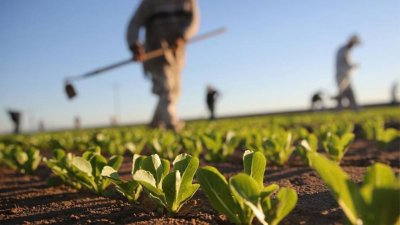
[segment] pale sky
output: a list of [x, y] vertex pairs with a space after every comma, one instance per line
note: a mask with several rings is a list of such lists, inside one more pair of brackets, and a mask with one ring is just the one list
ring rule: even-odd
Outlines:
[[[187, 47], [187, 64], [182, 75], [182, 95], [178, 107], [179, 116], [183, 118], [206, 117], [205, 94], [207, 84], [213, 84], [223, 94], [217, 106], [217, 115], [226, 115], [259, 112], [266, 112], [309, 107], [310, 96], [317, 90], [323, 90], [332, 95], [336, 92], [334, 78], [334, 58], [337, 50], [354, 33], [358, 33], [364, 43], [352, 53], [353, 60], [362, 66], [353, 76], [353, 85], [360, 103], [390, 101], [390, 88], [395, 80], [400, 81], [400, 0], [379, 1], [371, 0], [348, 1], [344, 0], [328, 1], [311, 0], [303, 1], [259, 1], [199, 0], [201, 15], [201, 33], [223, 26], [229, 29], [224, 35]], [[23, 130], [37, 129], [39, 121], [43, 120], [47, 129], [67, 128], [73, 126], [74, 117], [80, 115], [83, 126], [107, 125], [114, 112], [113, 88], [116, 84], [119, 88], [120, 123], [149, 122], [158, 99], [151, 94], [149, 81], [144, 78], [141, 65], [133, 64], [110, 72], [98, 77], [75, 83], [79, 96], [72, 101], [68, 101], [63, 90], [63, 78], [69, 75], [78, 75], [105, 65], [130, 57], [125, 38], [127, 24], [139, 1], [131, 0], [70, 0], [66, 1], [56, 0], [1, 0], [0, 5], [0, 113], [0, 132], [11, 132], [12, 126], [6, 113], [7, 108], [24, 111]]]

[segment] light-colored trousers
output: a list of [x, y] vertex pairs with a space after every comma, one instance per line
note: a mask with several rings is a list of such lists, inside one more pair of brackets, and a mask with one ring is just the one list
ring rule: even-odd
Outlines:
[[346, 99], [349, 101], [350, 107], [354, 110], [358, 110], [359, 108], [359, 106], [357, 104], [353, 90], [351, 85], [348, 85], [340, 94], [339, 92], [338, 101], [338, 109], [342, 109], [343, 107], [343, 100]]
[[177, 118], [176, 111], [177, 102], [180, 95], [180, 86], [181, 80], [180, 76], [181, 72], [181, 68], [178, 66], [165, 64], [156, 70], [153, 69], [151, 73], [151, 77], [153, 85], [152, 90], [153, 93], [159, 96], [159, 100], [152, 120], [150, 126], [153, 127], [164, 127], [168, 129], [176, 129], [179, 123], [179, 119]]

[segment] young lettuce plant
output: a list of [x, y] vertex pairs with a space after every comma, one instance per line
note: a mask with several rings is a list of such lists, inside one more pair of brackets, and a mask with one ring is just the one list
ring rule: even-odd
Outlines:
[[60, 149], [54, 149], [52, 153], [53, 157], [54, 158], [46, 159], [48, 158], [43, 158], [44, 163], [51, 169], [51, 171], [65, 183], [77, 189], [81, 189], [82, 186], [79, 181], [79, 178], [76, 176], [77, 172], [73, 167], [72, 162], [72, 160], [74, 156], [70, 153], [67, 154], [64, 150]]
[[400, 131], [396, 129], [392, 128], [388, 128], [386, 129], [382, 129], [378, 131], [377, 135], [376, 140], [378, 143], [379, 148], [385, 150], [383, 149], [387, 149], [390, 144], [391, 143], [397, 139], [399, 139], [400, 137]]
[[221, 162], [226, 161], [227, 158], [232, 155], [240, 143], [240, 139], [233, 131], [229, 131], [225, 133], [215, 131], [210, 134], [202, 136], [202, 141], [207, 151], [205, 155], [205, 160], [213, 162]]
[[140, 154], [144, 148], [147, 142], [147, 139], [145, 138], [139, 138], [141, 137], [137, 138], [133, 141], [126, 142], [124, 146], [126, 150], [130, 152], [132, 154]]
[[354, 128], [354, 124], [350, 123], [343, 123], [335, 122], [337, 123], [325, 124], [320, 126], [315, 130], [315, 134], [316, 134], [320, 142], [323, 143], [324, 140], [328, 139], [331, 134], [334, 134], [340, 138], [350, 133], [353, 133]]
[[[132, 179], [133, 180], [126, 181], [120, 178], [118, 174], [117, 170], [110, 166], [105, 166], [102, 171], [101, 175], [104, 177], [108, 178], [115, 186], [117, 191], [127, 198], [130, 202], [136, 202], [138, 198], [139, 198], [142, 191], [142, 187], [139, 183]], [[132, 173], [131, 171], [132, 177], [141, 167], [142, 163], [145, 158], [145, 157], [136, 154], [133, 156], [132, 169]]]
[[294, 132], [295, 140], [302, 139], [306, 138], [311, 134], [309, 130], [308, 130], [304, 127], [300, 127], [302, 126], [298, 127], [294, 130]]
[[197, 157], [202, 153], [203, 147], [202, 143], [200, 138], [195, 136], [196, 137], [190, 136], [182, 136], [180, 139], [182, 145], [185, 152], [193, 156]]
[[366, 121], [361, 124], [362, 130], [365, 138], [372, 141], [377, 140], [378, 134], [380, 131], [384, 129], [384, 119], [380, 117], [374, 117], [376, 118], [366, 120]]
[[106, 188], [110, 185], [111, 181], [101, 176], [101, 172], [105, 166], [109, 166], [117, 170], [118, 170], [121, 165], [123, 160], [123, 156], [111, 156], [108, 161], [100, 152], [100, 148], [96, 147], [83, 153], [82, 157], [74, 156], [70, 154], [66, 155], [64, 151], [58, 150], [54, 152], [54, 158], [45, 161], [49, 168], [66, 183], [70, 184], [76, 188], [86, 187], [88, 189], [97, 194], [105, 194]]
[[73, 146], [73, 138], [71, 134], [67, 134], [69, 135], [60, 136], [56, 136], [52, 138], [49, 142], [49, 148], [52, 149], [58, 149], [58, 148], [62, 149], [71, 150]]
[[24, 147], [17, 145], [9, 145], [4, 147], [0, 152], [0, 164], [3, 164], [13, 169], [25, 174], [30, 174], [34, 172], [40, 164], [41, 158], [40, 151], [33, 147]]
[[170, 132], [166, 132], [168, 133], [160, 133], [153, 138], [152, 138], [150, 143], [148, 145], [149, 149], [154, 153], [155, 153], [162, 156], [160, 157], [166, 158], [171, 160], [175, 158], [181, 151], [182, 150], [182, 146], [180, 145], [178, 140], [174, 133]]
[[[264, 187], [263, 182], [264, 174], [266, 166], [266, 160], [262, 153], [258, 152], [246, 151], [243, 157], [244, 173], [240, 173], [230, 178], [229, 183], [225, 178], [216, 168], [209, 166], [199, 169], [197, 176], [200, 184], [203, 190], [210, 201], [212, 206], [220, 213], [226, 215], [229, 220], [236, 224], [251, 224], [255, 216], [262, 224], [276, 225], [294, 208], [297, 201], [297, 195], [294, 189], [286, 188], [280, 188], [275, 184]], [[277, 191], [275, 198], [271, 196]]]
[[223, 143], [222, 135], [221, 133], [214, 131], [215, 132], [201, 136], [201, 139], [206, 150], [205, 159], [208, 161], [216, 162], [220, 161], [224, 156], [219, 152], [222, 150], [222, 141]]
[[193, 178], [199, 166], [199, 161], [197, 157], [193, 157], [187, 154], [181, 154], [177, 156], [173, 162], [173, 169], [170, 173], [170, 163], [167, 159], [162, 159], [156, 154], [150, 156], [141, 158], [141, 166], [133, 175], [133, 180], [139, 183], [149, 195], [155, 201], [169, 212], [173, 214], [178, 212], [183, 205], [193, 196], [200, 186], [199, 184], [193, 184]]
[[309, 134], [304, 136], [304, 140], [303, 138], [296, 147], [297, 152], [298, 152], [303, 160], [304, 161], [308, 164], [306, 165], [310, 165], [310, 162], [307, 156], [307, 153], [310, 152], [317, 152], [318, 148], [318, 138], [313, 134]]
[[288, 160], [293, 151], [294, 151], [292, 134], [289, 132], [284, 131], [280, 131], [275, 133], [270, 137], [264, 141], [262, 151], [267, 159], [267, 161], [273, 164], [278, 165], [284, 165]]
[[353, 133], [354, 129], [354, 125], [353, 123], [349, 123], [345, 122], [347, 123], [338, 123], [334, 131], [334, 133], [338, 136], [342, 137], [348, 134], [349, 133]]
[[373, 119], [365, 121], [362, 125], [362, 129], [364, 133], [365, 138], [368, 140], [377, 141], [378, 145], [380, 149], [387, 149], [390, 143], [391, 143], [398, 138], [400, 138], [400, 131], [396, 129], [392, 128], [385, 128], [384, 118], [378, 117]]
[[330, 132], [328, 132], [322, 142], [323, 147], [328, 154], [329, 158], [333, 160], [339, 164], [341, 160], [345, 153], [348, 149], [350, 145], [353, 141], [355, 137], [355, 136], [352, 132], [348, 133], [345, 133], [341, 136], [338, 135]]
[[343, 210], [349, 223], [355, 225], [370, 225], [383, 224], [387, 225], [392, 224], [399, 224], [400, 218], [400, 206], [399, 202], [400, 196], [400, 180], [393, 172], [389, 166], [379, 163], [370, 166], [364, 176], [364, 180], [360, 187], [350, 179], [350, 176], [345, 172], [334, 162], [316, 153], [309, 152], [308, 156], [311, 162], [311, 166], [319, 175], [331, 191], [333, 196]]
[[123, 144], [120, 143], [116, 141], [112, 140], [109, 140], [104, 148], [110, 155], [124, 155], [126, 149]]
[[271, 135], [270, 132], [270, 130], [265, 130], [265, 129], [260, 131], [258, 130], [245, 130], [245, 132], [243, 134], [243, 147], [246, 149], [262, 149], [262, 146], [265, 139]]

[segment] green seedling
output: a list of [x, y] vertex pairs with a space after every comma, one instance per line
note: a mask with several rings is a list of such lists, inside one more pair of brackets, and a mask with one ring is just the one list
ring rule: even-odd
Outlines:
[[153, 138], [152, 138], [150, 143], [148, 143], [148, 148], [149, 146], [150, 151], [161, 156], [162, 158], [166, 158], [171, 160], [173, 159], [181, 152], [182, 148], [174, 133], [170, 132], [166, 132], [168, 133], [160, 133]]
[[327, 124], [322, 125], [317, 128], [315, 132], [319, 139], [321, 141], [326, 139], [329, 133], [334, 134], [339, 137], [341, 137], [349, 133], [353, 133], [354, 128], [354, 124], [350, 123], [330, 123], [329, 125]]
[[378, 131], [377, 135], [376, 140], [380, 149], [387, 149], [390, 144], [395, 141], [395, 140], [400, 138], [400, 131], [393, 128], [388, 128], [386, 129], [382, 129]]
[[328, 132], [322, 142], [322, 143], [324, 149], [328, 154], [329, 158], [333, 160], [339, 164], [341, 160], [348, 149], [350, 145], [353, 141], [355, 137], [355, 136], [352, 132], [348, 133], [342, 134], [342, 136]]
[[[230, 178], [228, 183], [222, 174], [214, 167], [208, 166], [199, 169], [197, 176], [200, 184], [211, 204], [219, 213], [226, 215], [229, 220], [236, 224], [251, 224], [255, 216], [262, 224], [276, 225], [293, 209], [297, 201], [297, 194], [293, 189], [287, 188], [280, 188], [275, 184], [264, 186], [263, 181], [266, 164], [266, 160], [262, 153], [258, 152], [246, 151], [243, 157], [244, 173], [240, 173]], [[275, 192], [276, 194], [275, 198], [272, 197]]]
[[156, 203], [164, 208], [169, 212], [173, 214], [178, 212], [181, 208], [195, 193], [199, 189], [199, 184], [193, 184], [193, 178], [199, 166], [199, 161], [197, 157], [193, 157], [187, 154], [181, 154], [177, 156], [173, 162], [173, 169], [170, 173], [170, 163], [167, 159], [162, 159], [156, 154], [150, 156], [141, 158], [141, 167], [133, 174], [133, 180], [139, 183], [149, 195], [151, 199], [155, 200]]
[[360, 186], [350, 180], [350, 176], [345, 172], [334, 162], [317, 153], [309, 152], [308, 156], [311, 162], [311, 166], [319, 175], [328, 187], [346, 216], [349, 223], [355, 225], [378, 225], [376, 224], [394, 225], [400, 223], [400, 206], [399, 202], [400, 196], [400, 179], [396, 177], [390, 167], [381, 163], [377, 163], [372, 166], [368, 167], [367, 171], [364, 176], [364, 180]]
[[184, 152], [196, 157], [197, 157], [202, 153], [203, 147], [202, 143], [200, 138], [196, 137], [186, 136], [182, 136], [181, 139], [181, 144], [184, 150]]
[[[120, 178], [118, 174], [117, 170], [110, 166], [105, 166], [102, 171], [101, 175], [104, 177], [108, 178], [115, 186], [117, 191], [127, 198], [130, 202], [136, 202], [138, 198], [139, 198], [142, 191], [142, 186], [136, 181], [132, 179], [133, 180], [126, 181]], [[144, 157], [136, 154], [133, 156], [132, 169], [132, 173], [131, 171], [132, 177], [140, 168], [141, 170], [142, 161], [146, 158]]]
[[34, 172], [38, 167], [41, 161], [41, 156], [39, 150], [33, 147], [25, 147], [17, 145], [11, 145], [7, 146], [3, 146], [0, 150], [0, 164], [3, 164], [13, 169], [25, 174], [30, 174]]
[[70, 153], [66, 153], [64, 150], [60, 149], [56, 149], [52, 152], [53, 157], [49, 159], [45, 158], [43, 160], [47, 166], [51, 169], [51, 171], [65, 183], [77, 189], [81, 189], [82, 186], [79, 181], [77, 177], [74, 175], [78, 173], [79, 172], [74, 169], [72, 164], [72, 160], [74, 156]]
[[140, 154], [144, 148], [147, 142], [147, 139], [143, 138], [139, 139], [134, 140], [136, 141], [130, 142], [126, 142], [124, 146], [126, 150], [130, 152], [132, 154]]
[[378, 139], [378, 136], [381, 131], [384, 130], [384, 119], [380, 117], [374, 117], [376, 118], [365, 120], [361, 125], [364, 136], [367, 140], [369, 140], [374, 141]]
[[385, 128], [385, 124], [383, 118], [379, 117], [376, 117], [376, 118], [365, 121], [362, 125], [362, 129], [365, 137], [367, 140], [375, 141], [377, 142], [380, 149], [387, 149], [388, 146], [394, 141], [399, 138], [400, 138], [400, 131], [394, 128]]
[[99, 194], [105, 194], [105, 190], [110, 185], [111, 181], [100, 175], [105, 166], [109, 166], [117, 170], [118, 170], [121, 165], [123, 160], [123, 156], [113, 156], [108, 159], [101, 155], [100, 148], [94, 148], [83, 153], [82, 157], [74, 156], [71, 153], [67, 154], [62, 150], [58, 149], [53, 152], [53, 158], [49, 159], [44, 159], [45, 162], [55, 175], [59, 177], [66, 183], [78, 189], [84, 187], [93, 192]]
[[213, 162], [221, 162], [226, 161], [227, 158], [232, 155], [240, 143], [240, 139], [233, 131], [229, 131], [225, 133], [219, 132], [213, 132], [208, 135], [202, 136], [202, 141], [207, 151], [205, 155], [205, 160]]
[[294, 150], [292, 134], [289, 132], [284, 131], [280, 131], [275, 133], [270, 137], [266, 139], [263, 143], [263, 147], [261, 150], [264, 154], [268, 162], [277, 165], [284, 165], [288, 160]]
[[304, 136], [304, 140], [303, 138], [296, 147], [296, 149], [300, 155], [303, 160], [304, 161], [308, 164], [306, 165], [310, 165], [310, 161], [308, 160], [307, 153], [310, 152], [317, 152], [318, 148], [318, 138], [313, 134], [309, 134]]
[[243, 139], [245, 149], [262, 149], [263, 143], [265, 139], [271, 135], [269, 131], [264, 129], [265, 130], [258, 131], [260, 130], [245, 130]]

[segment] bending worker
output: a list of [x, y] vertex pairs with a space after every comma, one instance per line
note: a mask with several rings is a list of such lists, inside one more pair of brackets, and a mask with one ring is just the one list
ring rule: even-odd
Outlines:
[[343, 99], [347, 99], [350, 105], [353, 110], [358, 110], [358, 106], [356, 102], [355, 96], [351, 85], [350, 78], [351, 74], [354, 69], [358, 67], [357, 65], [352, 63], [350, 57], [350, 50], [355, 46], [360, 44], [360, 39], [355, 35], [350, 38], [346, 45], [340, 48], [337, 54], [336, 63], [336, 80], [338, 88], [339, 93], [337, 97], [338, 105], [338, 109], [342, 109], [343, 105]]
[[8, 113], [14, 125], [14, 134], [19, 134], [20, 132], [20, 125], [21, 117], [21, 113], [17, 111], [9, 110]]
[[[194, 36], [198, 29], [199, 19], [199, 14], [196, 0], [142, 0], [135, 14], [130, 22], [127, 34], [127, 40], [130, 48], [133, 53], [135, 61], [144, 61], [145, 53], [166, 46], [173, 47], [173, 50], [166, 52], [163, 56], [147, 61], [143, 63], [145, 76], [152, 80], [152, 92], [160, 97], [152, 120], [150, 126], [154, 128], [165, 128], [177, 131], [183, 128], [183, 122], [180, 122], [176, 115], [176, 107], [178, 99], [180, 95], [181, 73], [185, 63], [185, 44], [190, 38]], [[139, 38], [140, 27], [145, 29], [145, 39], [144, 44]]]

